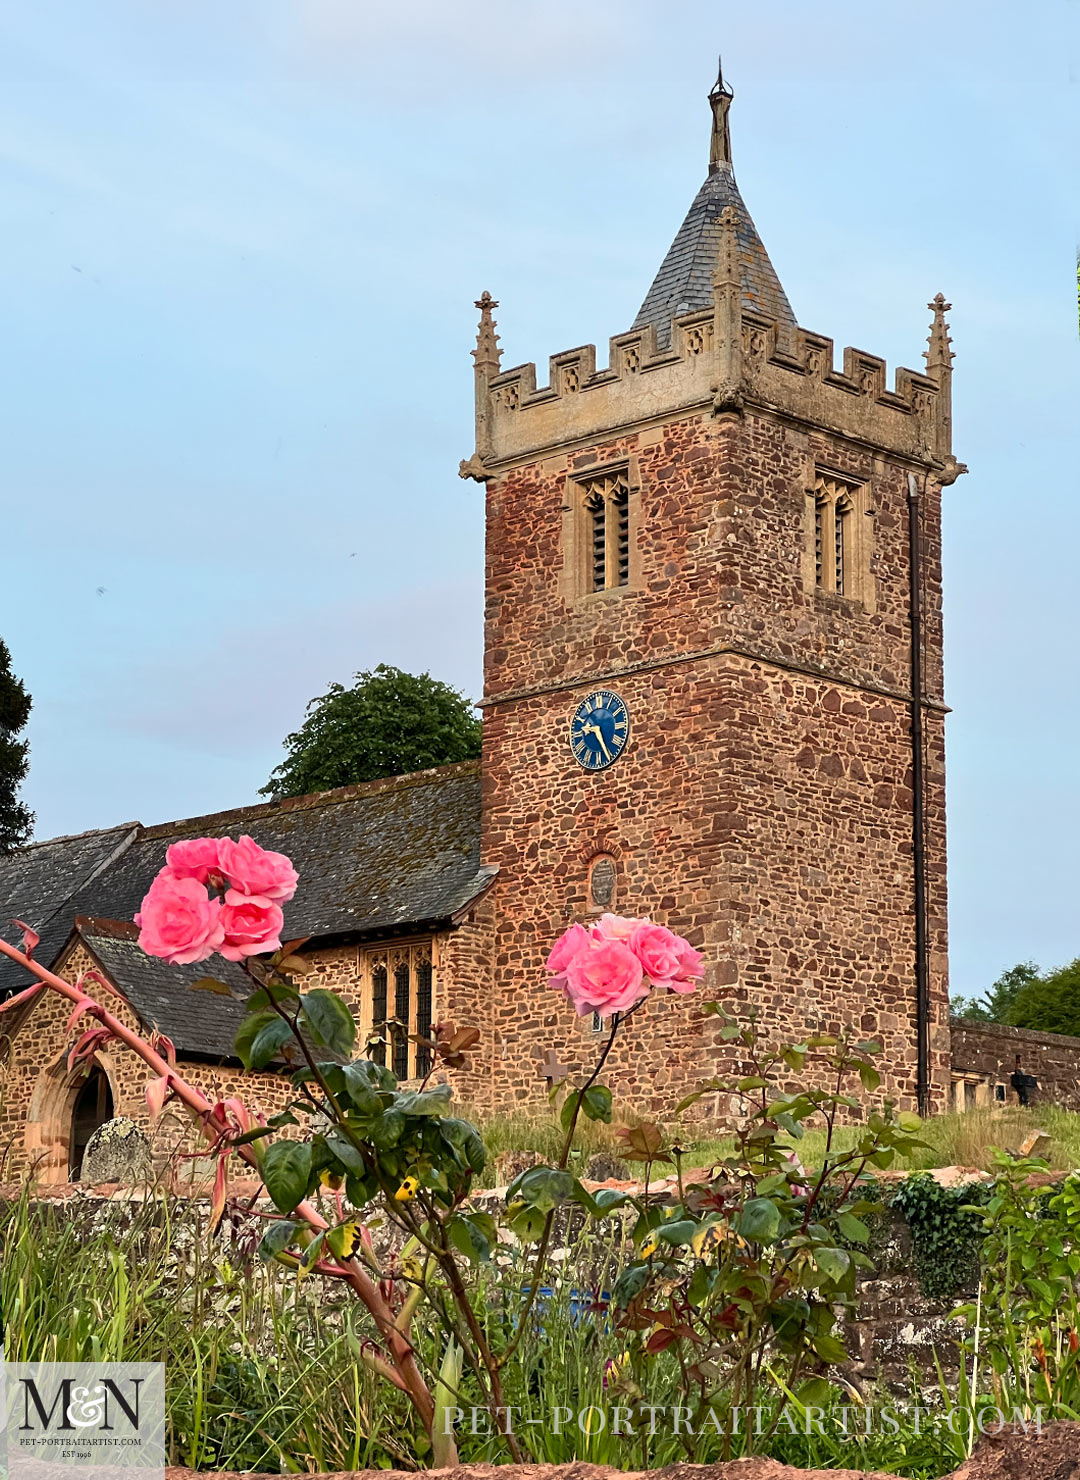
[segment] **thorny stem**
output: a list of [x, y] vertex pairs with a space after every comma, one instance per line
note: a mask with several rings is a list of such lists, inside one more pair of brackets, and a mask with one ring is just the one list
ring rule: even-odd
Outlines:
[[[491, 1384], [493, 1415], [497, 1420], [496, 1409], [505, 1407], [498, 1366], [488, 1346], [485, 1335], [476, 1318], [452, 1253], [443, 1240], [442, 1246], [431, 1241], [413, 1217], [392, 1201], [389, 1189], [384, 1186], [383, 1193], [389, 1211], [395, 1214], [404, 1227], [436, 1260], [442, 1270], [472, 1338], [478, 1358], [477, 1367], [478, 1375], [485, 1371]], [[310, 1070], [326, 1097], [337, 1124], [357, 1150], [369, 1161], [365, 1145], [349, 1126], [327, 1081], [298, 1030], [298, 1025], [268, 993], [272, 1008], [287, 1022], [300, 1046]], [[508, 1432], [505, 1436], [514, 1461], [521, 1464], [523, 1457], [514, 1435]], [[441, 1219], [430, 1213], [429, 1224], [441, 1227]], [[468, 1342], [461, 1342], [463, 1349], [471, 1355]], [[258, 980], [254, 973], [249, 972], [253, 980]]]
[[[498, 1367], [504, 1367], [516, 1350], [525, 1332], [526, 1324], [537, 1295], [542, 1270], [545, 1262], [553, 1228], [555, 1211], [553, 1208], [547, 1215], [535, 1258], [531, 1280], [524, 1305], [519, 1315], [518, 1330], [498, 1360]], [[588, 1080], [575, 1093], [575, 1102], [558, 1164], [560, 1171], [565, 1169], [572, 1148], [574, 1135], [585, 1093], [595, 1082], [613, 1047], [619, 1028], [640, 1004], [636, 1004], [625, 1013], [613, 1014], [611, 1029], [606, 1043]]]
[[[32, 973], [41, 982], [75, 1004], [91, 1002], [95, 1016], [111, 1034], [135, 1053], [160, 1077], [167, 1077], [172, 1094], [192, 1113], [206, 1137], [212, 1144], [231, 1129], [225, 1121], [214, 1116], [214, 1106], [196, 1089], [187, 1083], [159, 1053], [86, 993], [44, 968], [0, 937], [0, 952]], [[413, 1345], [395, 1326], [394, 1315], [372, 1279], [352, 1260], [339, 1262], [351, 1287], [369, 1311], [426, 1430], [431, 1435], [435, 1416], [434, 1401], [416, 1362]], [[318, 1234], [329, 1226], [312, 1203], [304, 1201], [292, 1211]], [[249, 1144], [234, 1148], [244, 1161], [258, 1170], [258, 1159]]]

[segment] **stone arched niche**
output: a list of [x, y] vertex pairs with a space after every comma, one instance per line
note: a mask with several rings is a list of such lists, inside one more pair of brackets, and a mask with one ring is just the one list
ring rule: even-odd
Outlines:
[[87, 1065], [81, 1064], [69, 1071], [65, 1055], [41, 1071], [33, 1092], [25, 1128], [25, 1146], [27, 1158], [40, 1182], [53, 1183], [77, 1180], [87, 1140], [97, 1127], [114, 1116], [116, 1102], [115, 1081], [108, 1055], [99, 1054]]

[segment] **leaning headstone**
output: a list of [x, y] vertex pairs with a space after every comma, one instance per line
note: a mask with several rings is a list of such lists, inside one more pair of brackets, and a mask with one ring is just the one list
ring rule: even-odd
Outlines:
[[1043, 1159], [1048, 1157], [1052, 1143], [1052, 1139], [1049, 1134], [1040, 1129], [1035, 1129], [1027, 1136], [1019, 1148], [1019, 1157]]
[[128, 1185], [146, 1181], [153, 1174], [149, 1137], [132, 1119], [120, 1116], [104, 1123], [96, 1129], [88, 1140], [83, 1158], [79, 1180], [90, 1186], [108, 1183]]

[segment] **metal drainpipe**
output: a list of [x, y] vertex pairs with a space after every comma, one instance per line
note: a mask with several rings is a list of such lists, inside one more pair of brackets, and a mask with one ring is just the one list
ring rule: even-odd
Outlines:
[[917, 1099], [919, 1114], [925, 1117], [930, 1111], [929, 1024], [930, 1010], [925, 843], [922, 626], [922, 573], [920, 519], [920, 492], [916, 475], [909, 472], [908, 483], [911, 655], [911, 738], [912, 744], [913, 840], [916, 974], [917, 1062]]

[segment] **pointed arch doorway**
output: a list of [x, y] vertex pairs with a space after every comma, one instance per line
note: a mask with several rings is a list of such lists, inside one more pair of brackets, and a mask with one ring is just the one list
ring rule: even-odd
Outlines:
[[80, 1180], [84, 1153], [90, 1138], [96, 1130], [114, 1116], [113, 1097], [107, 1074], [99, 1064], [94, 1064], [75, 1096], [72, 1107], [69, 1143], [69, 1181]]

